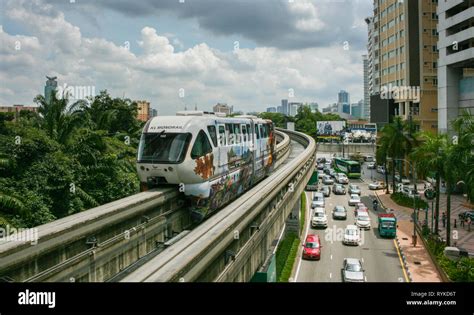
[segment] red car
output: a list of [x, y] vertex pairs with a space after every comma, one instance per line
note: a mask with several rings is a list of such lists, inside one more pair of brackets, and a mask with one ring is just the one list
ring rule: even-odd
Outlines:
[[318, 235], [311, 235], [313, 234], [306, 236], [306, 240], [304, 245], [303, 243], [303, 253], [302, 255], [303, 259], [314, 259], [319, 260], [321, 256], [321, 247], [320, 239]]

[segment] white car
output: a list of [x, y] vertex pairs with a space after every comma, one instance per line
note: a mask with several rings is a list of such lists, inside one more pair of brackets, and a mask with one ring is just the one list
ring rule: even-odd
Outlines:
[[360, 228], [365, 229], [370, 229], [371, 227], [371, 221], [369, 216], [367, 212], [358, 212], [357, 217], [356, 215], [355, 225]]
[[357, 194], [352, 194], [351, 193], [350, 198], [348, 202], [349, 206], [354, 206], [361, 202], [361, 199], [359, 195]]
[[348, 225], [345, 230], [343, 240], [343, 244], [350, 245], [356, 245], [358, 246], [360, 242], [360, 233], [359, 228], [355, 225]]
[[368, 188], [371, 190], [376, 190], [383, 189], [385, 188], [385, 184], [382, 182], [376, 181], [374, 181], [368, 185]]
[[337, 183], [342, 184], [348, 184], [349, 182], [349, 181], [348, 177], [344, 174], [337, 174], [336, 181]]
[[320, 227], [327, 227], [328, 223], [327, 215], [325, 213], [325, 209], [320, 207], [317, 207], [314, 212], [311, 222], [311, 224], [313, 228]]
[[313, 209], [317, 207], [324, 207], [325, 205], [325, 201], [324, 196], [322, 193], [318, 192], [317, 191], [314, 195], [311, 206]]
[[367, 169], [375, 169], [376, 167], [376, 166], [375, 162], [368, 162], [367, 165]]

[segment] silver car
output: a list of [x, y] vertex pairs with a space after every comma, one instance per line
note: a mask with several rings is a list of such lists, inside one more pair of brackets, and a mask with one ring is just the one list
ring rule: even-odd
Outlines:
[[319, 192], [315, 193], [313, 198], [311, 206], [313, 209], [317, 207], [321, 207], [324, 208], [325, 206], [325, 200], [323, 194]]
[[345, 207], [343, 206], [336, 206], [333, 210], [332, 215], [333, 219], [340, 219], [345, 220], [347, 217], [347, 211]]
[[329, 185], [334, 183], [334, 180], [328, 175], [324, 175], [322, 181], [324, 185]]
[[343, 281], [346, 282], [365, 282], [365, 277], [364, 272], [365, 272], [362, 267], [362, 265], [359, 259], [355, 258], [345, 258], [343, 263], [343, 267], [342, 271], [343, 275]]
[[348, 187], [348, 193], [350, 194], [354, 194], [361, 195], [361, 190], [359, 186], [352, 184], [351, 183]]

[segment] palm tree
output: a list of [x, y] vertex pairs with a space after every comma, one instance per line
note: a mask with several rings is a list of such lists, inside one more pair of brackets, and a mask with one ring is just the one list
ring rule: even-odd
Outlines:
[[66, 94], [64, 97], [58, 98], [55, 93], [52, 93], [49, 104], [45, 99], [43, 95], [37, 95], [33, 101], [39, 105], [38, 111], [42, 118], [40, 124], [42, 128], [46, 130], [47, 134], [54, 140], [61, 144], [66, 144], [69, 140], [76, 129], [84, 123], [84, 111], [85, 105], [84, 101], [77, 101], [69, 107], [69, 101]]
[[458, 143], [456, 146], [456, 150], [459, 158], [457, 166], [460, 170], [461, 178], [465, 185], [464, 185], [467, 189], [467, 196], [469, 201], [474, 201], [474, 168], [471, 166], [474, 165], [474, 116], [470, 114], [467, 110], [464, 110], [458, 118], [453, 121], [452, 125], [454, 130], [458, 136]]
[[395, 117], [393, 122], [386, 125], [382, 128], [381, 133], [382, 134], [379, 141], [381, 148], [386, 151], [387, 156], [391, 157], [393, 161], [391, 165], [392, 171], [392, 179], [393, 189], [395, 192], [395, 160], [399, 160], [404, 158], [406, 154], [410, 153], [415, 143], [414, 138], [411, 132], [411, 124], [407, 124], [400, 116]]
[[411, 159], [416, 162], [417, 168], [420, 173], [427, 174], [430, 172], [435, 172], [436, 185], [435, 186], [436, 193], [435, 228], [435, 233], [438, 234], [439, 222], [440, 187], [441, 178], [444, 174], [445, 170], [444, 166], [445, 162], [445, 150], [447, 143], [447, 139], [446, 135], [434, 135], [431, 133], [426, 132], [421, 134], [420, 138], [423, 143], [414, 149], [411, 155]]

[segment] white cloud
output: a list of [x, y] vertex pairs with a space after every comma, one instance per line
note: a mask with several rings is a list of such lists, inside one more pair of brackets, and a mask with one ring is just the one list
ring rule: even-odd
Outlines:
[[[54, 7], [36, 2], [10, 2], [7, 7], [7, 14], [10, 19], [24, 22], [32, 36], [7, 34], [0, 25], [0, 81], [2, 82], [0, 104], [24, 103], [30, 105], [35, 95], [42, 93], [46, 75], [58, 75], [59, 85], [96, 85], [96, 92], [105, 88], [114, 96], [120, 97], [125, 96], [134, 99], [147, 99], [163, 114], [172, 114], [186, 105], [192, 109], [196, 103], [199, 108], [209, 110], [217, 102], [226, 102], [243, 111], [263, 110], [270, 105], [276, 105], [284, 98], [288, 98], [288, 89], [294, 89], [296, 96], [295, 101], [317, 101], [323, 106], [336, 100], [338, 89], [345, 89], [356, 94], [351, 97], [354, 102], [362, 97], [362, 63], [352, 61], [360, 59], [361, 51], [346, 51], [341, 47], [310, 48], [299, 50], [281, 50], [269, 47], [258, 47], [254, 49], [242, 49], [226, 53], [212, 48], [203, 42], [183, 51], [175, 51], [174, 46], [179, 45], [172, 34], [161, 34], [151, 26], [145, 26], [137, 36], [137, 41], [142, 51], [136, 54], [104, 38], [83, 36], [80, 29], [66, 20], [63, 13], [56, 11]], [[324, 26], [318, 19], [318, 12], [314, 4], [302, 2], [291, 9], [303, 16], [301, 28], [319, 28]], [[18, 51], [11, 48], [18, 39], [22, 44], [22, 49]], [[185, 88], [186, 96], [183, 100], [177, 96], [180, 88]]]

